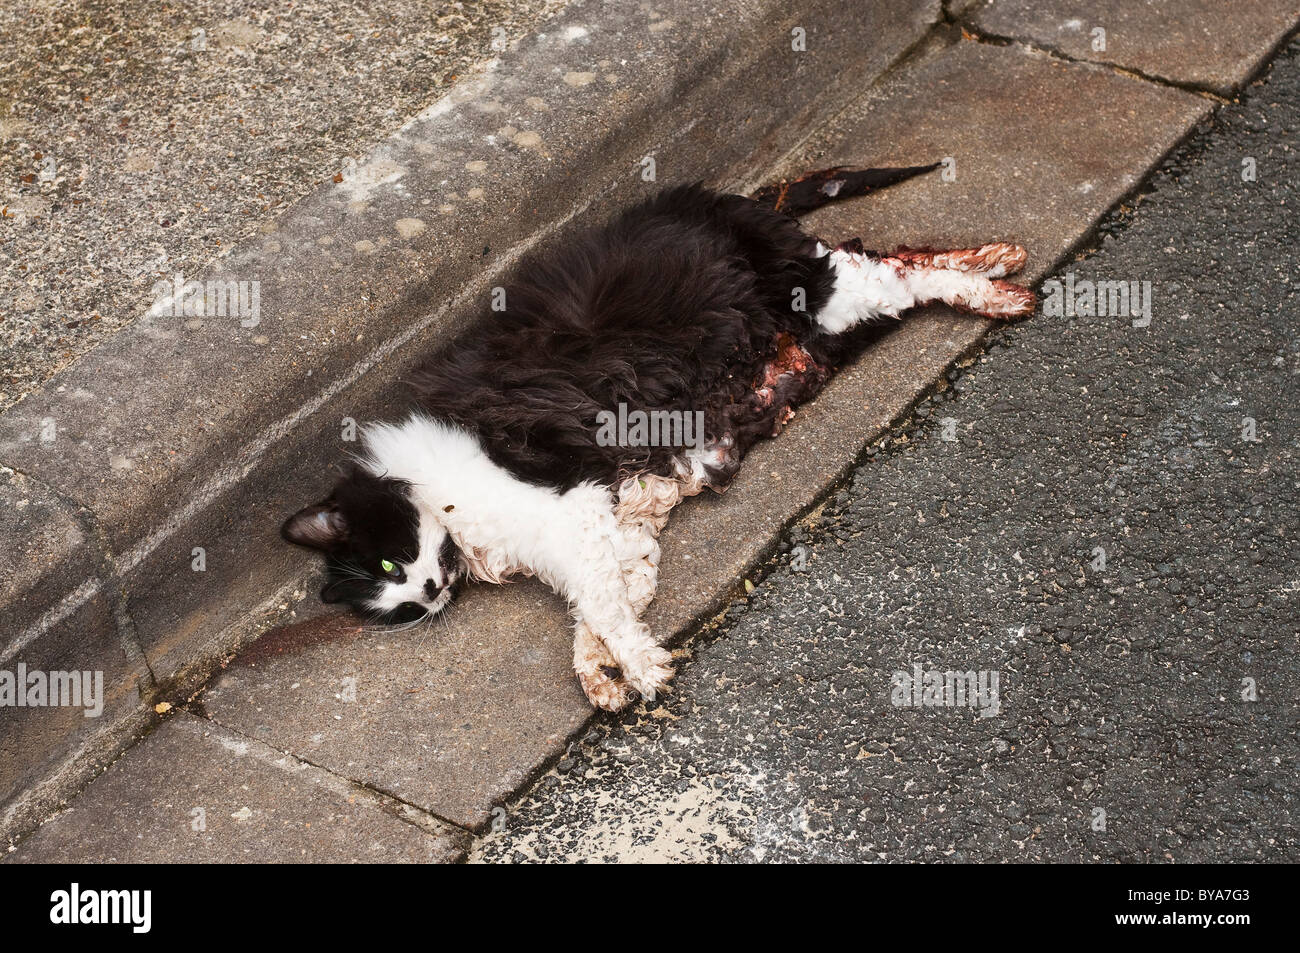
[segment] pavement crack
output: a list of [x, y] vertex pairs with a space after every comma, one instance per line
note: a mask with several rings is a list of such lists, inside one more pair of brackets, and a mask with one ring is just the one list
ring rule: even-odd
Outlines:
[[129, 611], [129, 595], [115, 564], [112, 549], [93, 511], [82, 503], [41, 478], [11, 465], [0, 462], [0, 473], [11, 473], [43, 491], [65, 508], [69, 516], [92, 543], [92, 552], [95, 574], [69, 593], [65, 600], [66, 612], [55, 611], [39, 620], [10, 644], [9, 654], [28, 644], [75, 611], [97, 591], [113, 590], [113, 615], [117, 638], [128, 663], [143, 669], [144, 675], [138, 688], [142, 701], [147, 701], [157, 695], [157, 682]]
[[1234, 101], [1200, 84], [1172, 79], [1106, 60], [1093, 60], [1072, 55], [1054, 47], [1044, 46], [1027, 37], [991, 33], [973, 25], [967, 20], [956, 20], [955, 25], [959, 27], [965, 39], [987, 45], [1005, 47], [1017, 44], [1031, 51], [1073, 64], [1109, 71], [1119, 75], [1206, 98], [1220, 105]]
[[446, 828], [472, 835], [472, 830], [457, 822], [411, 802], [377, 785], [343, 775], [327, 766], [288, 750], [276, 747], [261, 739], [254, 738], [238, 728], [214, 718], [201, 706], [186, 705], [181, 709], [191, 716], [215, 726], [267, 751], [272, 752], [315, 770], [326, 776], [337, 785], [340, 793], [364, 793], [370, 806], [429, 834], [447, 833]]

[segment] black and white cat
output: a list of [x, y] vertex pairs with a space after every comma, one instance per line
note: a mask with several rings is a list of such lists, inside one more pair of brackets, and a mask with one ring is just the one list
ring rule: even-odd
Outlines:
[[[1033, 311], [1033, 292], [999, 279], [1023, 267], [1024, 249], [1004, 243], [953, 251], [904, 249], [885, 256], [866, 252], [855, 241], [831, 250], [803, 232], [792, 216], [827, 202], [891, 184], [934, 167], [876, 170], [831, 169], [761, 190], [753, 199], [694, 186], [674, 188], [521, 263], [506, 286], [506, 311], [486, 313], [473, 328], [431, 359], [416, 378], [415, 409], [404, 421], [368, 425], [358, 461], [325, 499], [290, 516], [282, 530], [285, 539], [326, 553], [329, 578], [321, 599], [346, 602], [377, 620], [415, 619], [441, 611], [463, 578], [499, 582], [515, 574], [535, 575], [568, 600], [575, 618], [574, 668], [589, 699], [602, 709], [622, 708], [636, 692], [651, 698], [671, 677], [670, 656], [639, 619], [655, 592], [659, 552], [657, 538], [673, 504], [706, 488], [724, 490], [753, 442], [779, 432], [797, 405], [813, 396], [855, 347], [851, 330], [936, 300], [986, 317], [1011, 318]], [[703, 437], [687, 446], [623, 446], [600, 437], [600, 419], [622, 408], [624, 412], [682, 412], [703, 420]]]

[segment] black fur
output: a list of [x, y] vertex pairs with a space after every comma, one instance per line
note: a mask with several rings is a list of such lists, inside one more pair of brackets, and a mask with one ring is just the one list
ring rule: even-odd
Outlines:
[[409, 485], [402, 481], [375, 476], [357, 466], [339, 482], [326, 499], [291, 516], [282, 527], [282, 536], [289, 541], [321, 550], [326, 554], [327, 581], [321, 592], [321, 601], [357, 604], [378, 594], [383, 576], [380, 560], [410, 563], [419, 555], [418, 515], [409, 498]]
[[[763, 364], [775, 354], [779, 335], [788, 333], [811, 350], [820, 349], [810, 319], [832, 293], [834, 279], [827, 258], [816, 256], [816, 242], [790, 218], [743, 196], [720, 194], [697, 185], [674, 188], [626, 212], [607, 225], [523, 261], [505, 288], [506, 311], [489, 313], [416, 375], [417, 400], [423, 409], [479, 435], [491, 459], [523, 480], [564, 490], [586, 480], [611, 483], [627, 472], [646, 471], [667, 474], [678, 448], [599, 446], [597, 415], [626, 403], [628, 411], [703, 411], [709, 438], [772, 430], [772, 421], [743, 420], [738, 412]], [[802, 289], [804, 311], [794, 311], [796, 289]]]

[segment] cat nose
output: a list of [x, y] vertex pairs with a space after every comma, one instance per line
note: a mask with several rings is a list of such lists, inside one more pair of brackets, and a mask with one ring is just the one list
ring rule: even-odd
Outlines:
[[440, 591], [440, 587], [432, 579], [428, 579], [424, 585], [424, 593], [427, 598], [432, 599], [436, 598]]

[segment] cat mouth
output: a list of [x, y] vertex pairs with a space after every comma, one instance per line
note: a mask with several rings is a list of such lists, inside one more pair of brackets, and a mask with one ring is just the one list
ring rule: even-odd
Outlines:
[[384, 624], [401, 624], [419, 621], [430, 614], [429, 607], [418, 602], [405, 602], [379, 616], [379, 621]]
[[442, 589], [434, 599], [424, 605], [427, 614], [432, 615], [438, 613], [449, 604], [453, 598], [453, 583]]
[[448, 606], [454, 599], [456, 584], [459, 580], [455, 579], [432, 599], [423, 601], [411, 601], [403, 602], [389, 613], [390, 620], [396, 622], [409, 622], [436, 615]]

